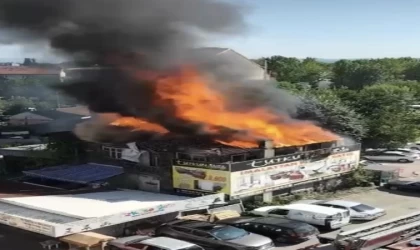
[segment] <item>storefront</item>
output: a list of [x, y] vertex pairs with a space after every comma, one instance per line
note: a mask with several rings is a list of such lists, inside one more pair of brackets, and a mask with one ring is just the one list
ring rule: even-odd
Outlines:
[[173, 164], [173, 185], [176, 190], [181, 193], [196, 194], [202, 194], [220, 193], [230, 194], [230, 164], [213, 164], [176, 160]]
[[180, 192], [201, 194], [222, 192], [229, 195], [232, 198], [240, 198], [259, 194], [292, 186], [299, 183], [339, 175], [350, 171], [358, 165], [360, 154], [360, 145], [355, 145], [351, 146], [341, 147], [305, 152], [295, 154], [235, 163], [217, 164], [202, 163], [185, 161], [179, 161], [174, 162], [173, 171], [173, 178], [174, 188]]

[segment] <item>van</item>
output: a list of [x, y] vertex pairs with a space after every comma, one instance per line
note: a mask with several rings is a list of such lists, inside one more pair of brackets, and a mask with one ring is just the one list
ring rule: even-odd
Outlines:
[[269, 206], [261, 207], [251, 211], [251, 214], [262, 216], [278, 217], [283, 218], [287, 218], [293, 220], [304, 222], [313, 225], [325, 227], [329, 229], [338, 229], [350, 223], [350, 214], [348, 210], [326, 207], [310, 204], [288, 204], [290, 205], [276, 206]]

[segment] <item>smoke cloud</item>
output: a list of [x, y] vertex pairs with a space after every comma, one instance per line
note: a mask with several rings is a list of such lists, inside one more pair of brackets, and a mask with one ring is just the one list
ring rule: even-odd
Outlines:
[[[176, 135], [197, 136], [202, 134], [201, 125], [185, 121], [176, 117], [170, 104], [158, 108], [153, 101], [157, 99], [154, 82], [144, 77], [139, 79], [118, 66], [124, 65], [139, 72], [171, 71], [186, 63], [195, 64], [201, 70], [217, 79], [211, 86], [229, 97], [229, 104], [233, 110], [246, 110], [264, 105], [274, 112], [281, 114], [295, 113], [297, 99], [290, 95], [275, 88], [268, 82], [247, 81], [248, 71], [225, 57], [215, 57], [215, 53], [204, 53], [194, 49], [200, 44], [201, 34], [232, 35], [248, 31], [244, 17], [245, 9], [239, 6], [220, 1], [200, 0], [90, 0], [83, 1], [65, 0], [1, 0], [0, 5], [0, 30], [8, 33], [7, 37], [0, 37], [0, 43], [19, 44], [47, 42], [52, 49], [76, 60], [86, 60], [105, 67], [110, 66], [108, 70], [100, 70], [69, 84], [57, 86], [64, 92], [87, 105], [92, 111], [100, 113], [117, 113], [123, 116], [136, 116], [160, 124]], [[109, 127], [99, 122], [92, 121], [79, 127], [75, 131], [81, 138], [98, 141], [124, 140], [129, 141], [139, 134]], [[222, 128], [216, 137], [229, 136], [237, 132]]]

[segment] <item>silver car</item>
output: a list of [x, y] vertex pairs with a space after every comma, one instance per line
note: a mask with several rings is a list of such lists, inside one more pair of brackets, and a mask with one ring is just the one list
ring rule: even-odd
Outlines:
[[383, 151], [377, 151], [371, 150], [373, 151], [367, 151], [363, 158], [373, 161], [380, 161], [399, 162], [404, 163], [413, 162], [417, 159], [417, 155], [412, 153], [406, 153], [399, 151], [387, 151], [389, 150]]
[[270, 238], [260, 235], [248, 232], [242, 229], [227, 225], [212, 224], [212, 223], [203, 221], [183, 220], [172, 221], [156, 228], [155, 233], [158, 236], [164, 236], [183, 240], [197, 244], [207, 249], [218, 249], [218, 248], [243, 250], [241, 249], [254, 250], [265, 250], [273, 247], [273, 242]]
[[337, 208], [346, 209], [350, 212], [350, 216], [351, 220], [366, 221], [373, 220], [380, 217], [385, 215], [386, 211], [381, 208], [377, 208], [358, 202], [349, 201], [343, 200], [332, 200], [328, 201], [322, 200], [302, 200], [295, 203], [314, 204], [321, 206]]
[[132, 236], [128, 237], [120, 238], [108, 242], [107, 249], [110, 250], [138, 250], [136, 249], [143, 250], [204, 250], [203, 248], [194, 244], [184, 241], [170, 238], [166, 237], [154, 237], [135, 235], [137, 236]]

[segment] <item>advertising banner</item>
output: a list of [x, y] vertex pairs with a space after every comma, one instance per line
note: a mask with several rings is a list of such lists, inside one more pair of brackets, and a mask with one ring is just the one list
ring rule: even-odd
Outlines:
[[222, 193], [229, 194], [230, 190], [229, 184], [230, 172], [226, 171], [209, 169], [204, 168], [192, 167], [181, 166], [173, 165], [173, 187], [177, 189], [179, 192], [192, 193], [197, 193], [195, 194], [204, 193]]
[[[317, 178], [334, 174], [347, 172], [356, 167], [359, 160], [360, 151], [347, 152], [341, 153], [337, 152], [322, 159], [304, 159], [304, 157], [299, 157], [296, 161], [278, 164], [267, 164], [267, 162], [276, 161], [277, 158], [266, 159], [261, 163], [255, 163], [263, 166], [260, 167], [249, 168], [245, 170], [233, 172], [231, 173], [230, 194], [233, 197], [238, 197], [245, 196], [249, 193], [264, 192], [264, 190], [279, 186]], [[232, 164], [232, 170], [234, 167]]]

